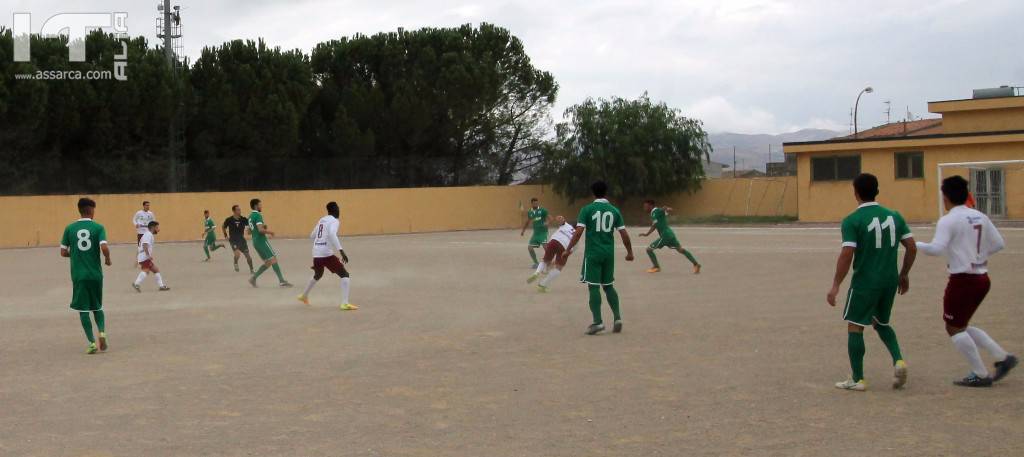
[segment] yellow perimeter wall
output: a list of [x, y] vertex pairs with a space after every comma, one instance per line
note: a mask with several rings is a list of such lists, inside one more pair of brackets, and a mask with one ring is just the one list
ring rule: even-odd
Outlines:
[[[151, 201], [152, 209], [161, 225], [160, 242], [198, 240], [202, 231], [202, 210], [209, 209], [218, 226], [230, 213], [231, 206], [238, 203], [248, 215], [248, 201], [253, 197], [263, 200], [266, 223], [280, 238], [305, 238], [319, 217], [325, 214], [324, 204], [330, 200], [338, 201], [342, 209], [342, 235], [389, 234], [461, 230], [504, 229], [522, 226], [525, 216], [519, 206], [528, 207], [530, 197], [537, 196], [552, 215], [564, 214], [572, 221], [585, 200], [571, 205], [546, 186], [524, 185], [519, 186], [343, 190], [96, 195], [97, 207], [96, 220], [106, 227], [109, 240], [114, 243], [136, 242], [132, 218], [144, 199]], [[673, 206], [677, 216], [737, 215], [797, 215], [796, 177], [758, 179], [717, 179], [705, 181], [703, 189], [691, 195], [682, 194], [662, 199], [658, 203]], [[0, 247], [57, 246], [64, 226], [78, 218], [76, 203], [80, 196], [0, 197]], [[629, 225], [646, 225], [650, 221], [639, 208], [640, 201], [622, 204]]]

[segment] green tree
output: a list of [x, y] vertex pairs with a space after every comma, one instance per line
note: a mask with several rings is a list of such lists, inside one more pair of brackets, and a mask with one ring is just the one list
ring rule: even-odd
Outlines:
[[684, 117], [664, 103], [653, 103], [646, 93], [634, 101], [616, 97], [611, 99], [589, 99], [566, 110], [568, 121], [556, 125], [556, 141], [548, 148], [546, 170], [555, 190], [573, 200], [590, 196], [589, 186], [594, 180], [603, 179], [608, 182], [611, 197], [621, 201], [634, 197], [655, 196], [698, 189], [704, 174], [702, 161], [710, 158], [711, 146], [699, 120]]

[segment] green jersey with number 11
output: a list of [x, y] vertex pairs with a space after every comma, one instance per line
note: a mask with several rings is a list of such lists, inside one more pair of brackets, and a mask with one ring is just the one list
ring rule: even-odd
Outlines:
[[854, 272], [850, 287], [865, 289], [875, 289], [893, 287], [898, 283], [898, 253], [900, 241], [913, 236], [901, 215], [897, 212], [881, 206], [875, 202], [869, 202], [861, 205], [841, 222], [842, 246], [855, 248], [853, 266]]
[[610, 256], [614, 254], [614, 233], [625, 228], [623, 218], [619, 210], [605, 199], [597, 199], [583, 208], [579, 214], [577, 222], [577, 226], [585, 227], [585, 257], [600, 256]]

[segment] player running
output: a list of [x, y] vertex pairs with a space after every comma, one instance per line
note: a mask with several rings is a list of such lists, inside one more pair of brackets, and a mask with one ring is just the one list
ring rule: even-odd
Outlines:
[[531, 283], [537, 280], [541, 276], [546, 274], [540, 282], [538, 286], [538, 291], [543, 293], [548, 291], [550, 284], [560, 273], [566, 264], [570, 253], [567, 248], [574, 234], [575, 228], [565, 220], [564, 216], [559, 215], [555, 218], [558, 228], [552, 237], [545, 245], [544, 257], [533, 274], [527, 279], [527, 283]]
[[[328, 214], [320, 219], [314, 227], [309, 237], [313, 242], [313, 267], [314, 273], [303, 293], [296, 298], [300, 301], [309, 306], [308, 296], [310, 292], [322, 276], [325, 268], [341, 277], [341, 310], [357, 310], [359, 306], [349, 303], [350, 276], [345, 267], [349, 260], [338, 238], [340, 209], [337, 203], [332, 201], [326, 205]], [[340, 252], [341, 260], [335, 255], [335, 251]]]
[[153, 274], [160, 291], [169, 291], [170, 289], [164, 283], [159, 269], [154, 262], [155, 235], [160, 232], [159, 222], [155, 221], [151, 221], [148, 225], [148, 230], [139, 242], [137, 250], [137, 261], [142, 271], [141, 271], [132, 285], [136, 292], [142, 293], [141, 285], [149, 273]]
[[[947, 269], [950, 274], [943, 301], [943, 316], [946, 323], [946, 330], [956, 348], [963, 354], [971, 368], [971, 373], [963, 379], [954, 381], [955, 385], [967, 387], [991, 387], [993, 382], [1002, 379], [1018, 364], [1016, 357], [1008, 353], [982, 329], [970, 325], [970, 320], [990, 290], [991, 284], [988, 275], [988, 258], [1005, 247], [1004, 240], [989, 218], [983, 213], [965, 205], [969, 198], [967, 181], [962, 176], [953, 176], [943, 180], [941, 187], [945, 207], [948, 212], [938, 222], [932, 243], [917, 242], [917, 247], [927, 255], [944, 255], [947, 259]], [[977, 347], [985, 348], [996, 360], [994, 376], [990, 377]]]
[[211, 258], [210, 252], [224, 247], [224, 245], [216, 243], [215, 228], [215, 224], [210, 215], [210, 210], [204, 210], [203, 234], [202, 237], [204, 239], [203, 248], [206, 258], [203, 262], [209, 262]]
[[133, 222], [137, 235], [137, 242], [141, 240], [143, 234], [145, 234], [148, 230], [148, 224], [155, 219], [155, 215], [150, 209], [150, 201], [143, 201], [141, 210], [137, 211], [133, 217]]
[[644, 211], [649, 213], [652, 220], [652, 224], [648, 232], [639, 234], [640, 237], [647, 237], [656, 230], [659, 232], [659, 238], [649, 245], [646, 250], [653, 266], [646, 271], [649, 273], [657, 273], [661, 271], [660, 266], [654, 251], [664, 247], [668, 247], [682, 254], [693, 264], [693, 274], [699, 274], [701, 270], [701, 265], [691, 253], [682, 247], [675, 234], [669, 225], [668, 221], [666, 208], [657, 207], [654, 200], [648, 199], [643, 204]]
[[[105, 329], [105, 316], [102, 308], [103, 274], [100, 262], [100, 252], [103, 256], [105, 265], [111, 266], [111, 259], [104, 227], [93, 221], [96, 204], [92, 199], [81, 198], [77, 205], [81, 218], [65, 227], [60, 248], [60, 255], [70, 259], [70, 273], [73, 286], [73, 292], [70, 308], [78, 312], [81, 324], [89, 344], [86, 354], [95, 354], [97, 350], [106, 351], [108, 347]], [[97, 348], [89, 312], [93, 312], [99, 333], [99, 347]]]
[[539, 265], [535, 249], [544, 245], [547, 240], [548, 230], [548, 211], [540, 206], [538, 198], [531, 198], [531, 208], [528, 212], [528, 217], [523, 226], [521, 232], [522, 237], [525, 233], [526, 229], [532, 222], [533, 228], [533, 232], [528, 244], [528, 250], [533, 262], [532, 268], [536, 269]]
[[[864, 327], [872, 325], [891, 355], [894, 367], [893, 389], [901, 388], [907, 382], [907, 368], [902, 356], [896, 335], [889, 323], [896, 293], [903, 295], [909, 290], [909, 273], [914, 263], [917, 251], [912, 234], [899, 212], [880, 206], [875, 200], [878, 193], [878, 181], [874, 175], [864, 173], [856, 177], [853, 182], [855, 197], [860, 204], [857, 209], [843, 220], [841, 225], [842, 247], [837, 263], [833, 284], [827, 295], [827, 302], [834, 307], [839, 289], [852, 264], [854, 272], [844, 307], [843, 318], [848, 324], [848, 354], [852, 370], [852, 378], [836, 383], [834, 387], [845, 390], [864, 391], [867, 385], [863, 373], [863, 360], [865, 352]], [[906, 250], [901, 270], [897, 274], [898, 244], [902, 244]]]
[[601, 289], [603, 288], [614, 317], [613, 333], [619, 333], [622, 329], [622, 322], [619, 305], [619, 298], [614, 286], [614, 232], [618, 230], [627, 251], [626, 262], [634, 259], [631, 242], [620, 211], [605, 199], [607, 192], [607, 183], [598, 180], [591, 186], [592, 192], [596, 199], [581, 210], [577, 222], [577, 228], [566, 250], [571, 252], [586, 231], [586, 243], [581, 278], [581, 282], [587, 283], [589, 294], [589, 304], [593, 317], [593, 322], [586, 331], [586, 335], [594, 335], [604, 330], [601, 312]]
[[248, 218], [250, 231], [252, 238], [254, 247], [260, 257], [264, 262], [250, 277], [249, 282], [253, 287], [257, 287], [256, 281], [260, 275], [268, 269], [272, 267], [279, 280], [279, 287], [292, 287], [292, 285], [285, 280], [278, 264], [276, 253], [271, 246], [268, 237], [274, 236], [274, 232], [270, 231], [264, 221], [262, 214], [262, 204], [260, 199], [253, 198], [250, 202], [250, 208], [253, 210]]
[[248, 219], [241, 215], [241, 210], [239, 205], [233, 205], [232, 210], [232, 215], [226, 218], [222, 226], [223, 236], [227, 239], [233, 250], [234, 256], [234, 271], [239, 272], [238, 260], [243, 253], [249, 266], [249, 271], [250, 275], [254, 273], [253, 264], [244, 235], [248, 228]]

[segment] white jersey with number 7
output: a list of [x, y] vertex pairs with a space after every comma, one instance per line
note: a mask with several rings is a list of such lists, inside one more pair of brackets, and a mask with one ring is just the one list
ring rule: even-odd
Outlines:
[[918, 242], [917, 247], [928, 255], [946, 255], [948, 262], [948, 272], [952, 274], [964, 273], [979, 274], [987, 273], [988, 258], [1005, 247], [1004, 240], [989, 218], [982, 212], [961, 205], [953, 208], [937, 222], [935, 235], [931, 243]]

